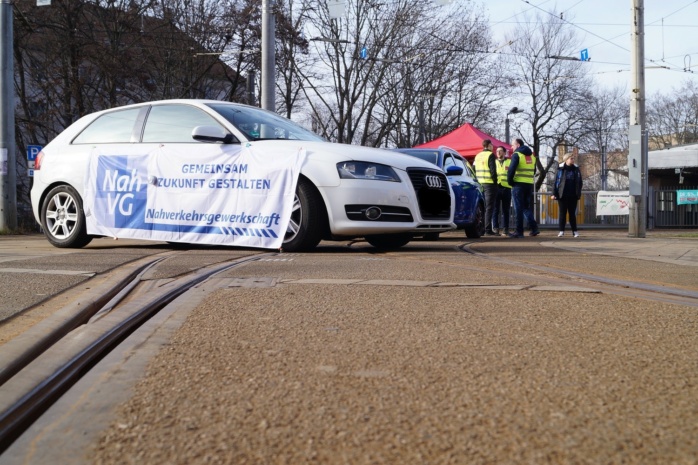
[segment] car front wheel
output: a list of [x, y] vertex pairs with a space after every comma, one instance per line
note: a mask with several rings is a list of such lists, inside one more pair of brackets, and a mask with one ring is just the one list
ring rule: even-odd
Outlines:
[[56, 247], [63, 248], [80, 248], [88, 244], [93, 238], [86, 233], [85, 217], [80, 196], [74, 188], [63, 184], [51, 190], [43, 203], [41, 214], [42, 227], [49, 242]]
[[290, 252], [309, 250], [317, 246], [323, 236], [327, 219], [323, 200], [312, 183], [304, 178], [299, 178], [294, 199], [292, 212], [282, 246], [282, 250]]
[[465, 234], [467, 238], [472, 238], [476, 239], [479, 238], [485, 234], [485, 211], [483, 203], [478, 203], [477, 209], [474, 222], [472, 224], [465, 227]]

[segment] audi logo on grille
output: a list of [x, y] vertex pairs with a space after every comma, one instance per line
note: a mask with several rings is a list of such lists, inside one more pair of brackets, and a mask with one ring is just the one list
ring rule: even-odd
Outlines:
[[424, 177], [426, 185], [430, 188], [441, 188], [442, 186], [442, 182], [439, 176], [433, 175], [428, 175]]

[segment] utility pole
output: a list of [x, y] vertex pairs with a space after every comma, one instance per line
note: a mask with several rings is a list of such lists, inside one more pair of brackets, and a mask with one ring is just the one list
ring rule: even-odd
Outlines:
[[419, 133], [418, 142], [420, 145], [426, 143], [425, 124], [425, 106], [424, 97], [420, 101], [418, 116], [419, 124]]
[[13, 50], [13, 0], [0, 0], [0, 95], [0, 230], [15, 230], [17, 225], [16, 172], [14, 100], [14, 89], [13, 85], [14, 75]]
[[255, 84], [256, 74], [254, 70], [249, 70], [247, 74], [246, 84], [247, 100], [248, 105], [252, 106], [256, 106], [255, 89]]
[[275, 112], [275, 27], [274, 0], [262, 0], [262, 48], [261, 52], [262, 56], [261, 77], [261, 108]]
[[644, 65], [644, 0], [631, 0], [632, 10], [632, 46], [631, 69], [632, 78], [630, 112], [628, 169], [630, 185], [629, 190], [630, 197], [628, 237], [646, 238], [647, 198], [647, 154], [645, 116], [645, 88]]

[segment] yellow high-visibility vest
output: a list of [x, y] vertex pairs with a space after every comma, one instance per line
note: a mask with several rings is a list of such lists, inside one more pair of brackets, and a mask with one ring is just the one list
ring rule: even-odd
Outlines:
[[475, 170], [478, 181], [482, 184], [493, 184], [494, 182], [491, 175], [488, 164], [489, 156], [493, 154], [488, 149], [477, 154], [474, 160]]
[[496, 159], [497, 176], [497, 180], [498, 184], [502, 186], [502, 187], [511, 188], [511, 186], [507, 181], [507, 175], [511, 159], [506, 158], [502, 161]]
[[517, 151], [519, 158], [519, 162], [516, 169], [513, 180], [516, 182], [534, 184], [534, 177], [536, 161], [536, 156], [534, 155], [526, 156]]

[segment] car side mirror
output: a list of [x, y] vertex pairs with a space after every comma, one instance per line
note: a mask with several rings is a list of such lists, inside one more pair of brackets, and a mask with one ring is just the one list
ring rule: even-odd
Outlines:
[[239, 140], [234, 135], [223, 130], [223, 128], [214, 126], [197, 126], [192, 131], [192, 139], [202, 142], [230, 144], [233, 143], [239, 143]]
[[464, 170], [460, 167], [452, 165], [452, 166], [447, 167], [446, 172], [447, 176], [458, 176], [462, 175]]

